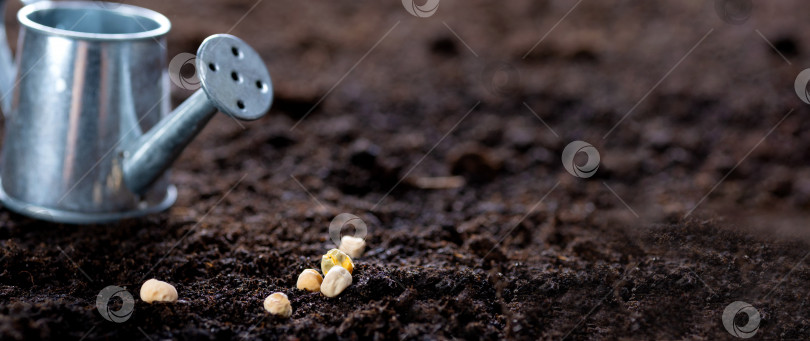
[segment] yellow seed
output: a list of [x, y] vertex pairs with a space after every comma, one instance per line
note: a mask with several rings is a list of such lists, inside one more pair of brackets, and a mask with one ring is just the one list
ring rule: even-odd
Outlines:
[[322, 276], [316, 270], [312, 269], [305, 269], [299, 276], [297, 282], [297, 288], [299, 289], [306, 290], [312, 292], [316, 292], [320, 290], [320, 287], [323, 280]]
[[286, 294], [280, 292], [276, 292], [268, 296], [264, 301], [264, 309], [272, 314], [287, 318], [291, 316], [292, 312], [291, 304]]
[[321, 286], [321, 293], [329, 298], [337, 296], [349, 286], [352, 284], [352, 276], [344, 267], [336, 266], [326, 275]]
[[174, 286], [166, 282], [160, 281], [156, 279], [149, 279], [141, 286], [140, 295], [141, 300], [147, 303], [158, 302], [175, 302], [178, 298], [178, 293]]
[[358, 258], [363, 254], [366, 244], [364, 239], [351, 236], [342, 236], [341, 241], [339, 249], [348, 255], [353, 258]]
[[332, 249], [322, 256], [321, 269], [324, 275], [328, 275], [328, 271], [334, 266], [340, 266], [347, 270], [349, 273], [353, 273], [353, 264], [350, 257], [343, 252], [337, 249]]

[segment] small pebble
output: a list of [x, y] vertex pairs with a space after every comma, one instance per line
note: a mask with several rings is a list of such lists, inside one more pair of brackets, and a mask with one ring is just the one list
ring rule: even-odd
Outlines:
[[486, 183], [492, 181], [498, 176], [503, 164], [502, 160], [497, 157], [495, 153], [484, 147], [476, 145], [463, 145], [452, 148], [448, 155], [448, 160], [451, 174], [456, 175], [463, 176], [468, 183]]
[[140, 295], [141, 300], [147, 303], [158, 302], [175, 302], [178, 298], [178, 293], [174, 286], [166, 282], [160, 281], [156, 279], [149, 279], [141, 286]]
[[349, 147], [350, 153], [350, 162], [354, 165], [364, 169], [372, 169], [375, 165], [380, 152], [380, 147], [365, 139], [358, 139]]
[[348, 287], [352, 284], [352, 277], [348, 270], [340, 266], [335, 266], [326, 275], [321, 286], [321, 293], [328, 297], [336, 297]]
[[275, 292], [267, 297], [264, 301], [264, 306], [265, 310], [272, 314], [277, 315], [284, 318], [288, 318], [291, 316], [292, 312], [291, 304], [286, 294], [279, 292]]
[[353, 264], [351, 258], [347, 254], [342, 251], [338, 249], [332, 249], [322, 256], [321, 269], [324, 275], [328, 275], [328, 273], [332, 267], [336, 266], [342, 267], [350, 273], [354, 272], [353, 271]]
[[297, 288], [302, 290], [306, 290], [311, 292], [315, 292], [320, 291], [320, 287], [323, 280], [323, 278], [317, 270], [311, 269], [305, 269], [298, 277], [297, 284]]
[[351, 236], [342, 236], [341, 240], [339, 250], [342, 251], [352, 258], [359, 258], [363, 253], [365, 249], [366, 244], [364, 239]]

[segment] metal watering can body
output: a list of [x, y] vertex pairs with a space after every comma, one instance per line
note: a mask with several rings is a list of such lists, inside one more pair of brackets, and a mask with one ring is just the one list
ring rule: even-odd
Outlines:
[[196, 65], [202, 88], [171, 113], [165, 37], [170, 28], [170, 21], [159, 13], [134, 6], [93, 2], [46, 2], [27, 5], [18, 12], [17, 18], [20, 24], [16, 63], [11, 62], [7, 46], [0, 46], [0, 90], [5, 118], [5, 130], [0, 167], [0, 200], [8, 209], [36, 218], [65, 223], [98, 223], [139, 216], [164, 210], [174, 203], [178, 192], [168, 181], [167, 169], [185, 147], [218, 110], [240, 119], [251, 120], [263, 116], [272, 102], [271, 79], [258, 54], [238, 38], [227, 35], [217, 35], [207, 38], [198, 51]]

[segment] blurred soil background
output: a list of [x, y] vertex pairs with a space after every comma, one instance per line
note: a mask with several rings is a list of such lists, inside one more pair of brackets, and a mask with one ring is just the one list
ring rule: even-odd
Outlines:
[[[421, 19], [408, 13], [400, 1], [144, 0], [130, 3], [164, 13], [174, 24], [168, 39], [168, 57], [195, 50], [207, 35], [228, 32], [244, 39], [263, 56], [274, 80], [275, 104], [265, 119], [240, 125], [222, 115], [215, 118], [175, 164], [171, 179], [179, 188], [179, 201], [165, 213], [108, 225], [76, 226], [43, 223], [0, 209], [0, 338], [7, 340], [47, 338], [60, 339], [423, 339], [734, 339], [722, 324], [723, 309], [734, 300], [751, 303], [763, 317], [756, 338], [810, 339], [810, 260], [806, 259], [810, 240], [810, 106], [799, 100], [793, 86], [797, 73], [810, 66], [810, 7], [800, 1], [755, 1], [750, 11], [718, 11], [716, 1], [483, 1], [442, 0], [435, 15]], [[331, 219], [344, 212], [359, 216], [369, 226], [367, 253], [355, 261], [354, 284], [334, 300], [293, 289], [302, 269], [319, 267], [320, 256], [333, 246], [327, 231]], [[96, 294], [107, 285], [124, 286], [137, 298], [132, 318], [121, 324], [105, 321], [95, 309]], [[593, 178], [577, 178], [565, 171], [559, 155], [575, 139], [589, 142], [600, 152], [601, 165]], [[180, 303], [147, 305], [136, 297], [145, 276], [176, 285]], [[287, 293], [294, 309], [290, 320], [265, 313], [262, 300], [275, 290]], [[16, 41], [15, 13], [20, 4], [7, 5], [10, 40]], [[173, 87], [173, 101], [178, 104], [192, 92]]]

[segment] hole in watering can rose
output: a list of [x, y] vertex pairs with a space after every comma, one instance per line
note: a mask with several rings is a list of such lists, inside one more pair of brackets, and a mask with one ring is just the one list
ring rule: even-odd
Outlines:
[[215, 72], [219, 69], [218, 68], [214, 63], [209, 63], [209, 65], [208, 65], [210, 70]]
[[243, 110], [245, 109], [245, 105], [243, 101], [241, 100], [237, 100], [237, 106], [238, 108]]
[[233, 71], [231, 74], [232, 79], [236, 82], [240, 82], [241, 80], [239, 74], [237, 72]]
[[236, 47], [232, 47], [232, 49], [231, 50], [234, 56], [237, 57], [241, 58], [242, 56], [240, 50]]

